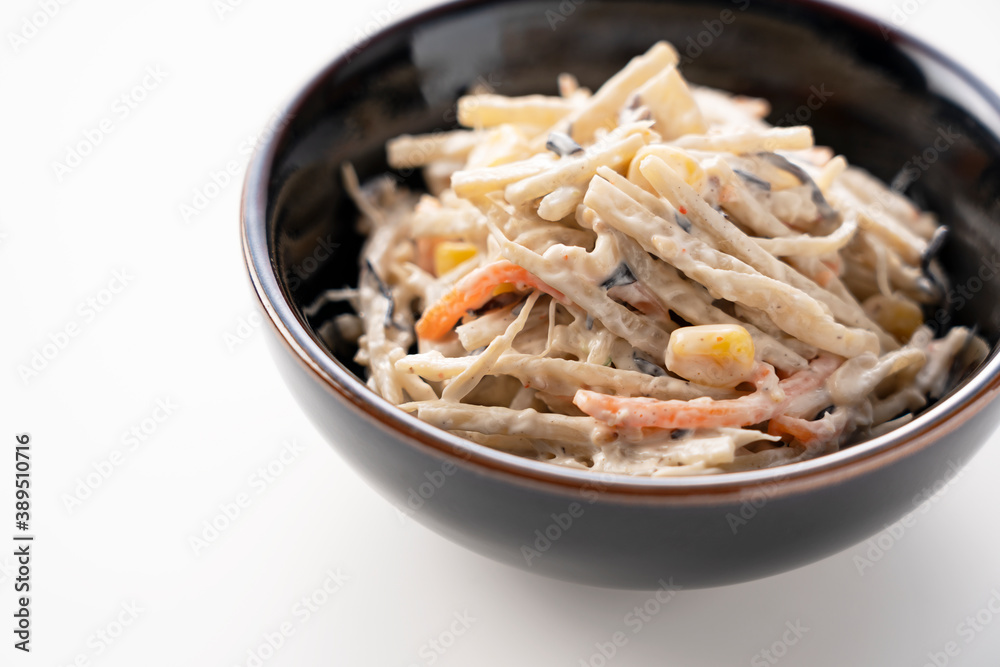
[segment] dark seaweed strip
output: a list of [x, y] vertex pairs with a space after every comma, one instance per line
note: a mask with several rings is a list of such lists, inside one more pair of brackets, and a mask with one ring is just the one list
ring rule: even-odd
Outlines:
[[810, 187], [812, 200], [816, 206], [824, 220], [830, 221], [839, 218], [837, 213], [826, 200], [819, 188], [807, 172], [782, 156], [772, 153], [759, 153], [760, 157], [775, 166], [795, 176], [801, 183]]
[[584, 149], [568, 135], [560, 132], [551, 132], [548, 137], [545, 148], [555, 153], [561, 157], [575, 154], [583, 151]]
[[665, 371], [657, 365], [633, 353], [633, 360], [636, 364], [638, 368], [642, 373], [656, 377], [666, 376], [666, 371]]
[[753, 185], [759, 188], [767, 191], [771, 191], [771, 183], [748, 172], [738, 169], [732, 170], [744, 180]]
[[922, 275], [917, 281], [917, 287], [940, 303], [944, 301], [947, 308], [950, 304], [946, 282], [939, 272], [939, 268], [934, 265], [934, 261], [942, 246], [949, 231], [947, 226], [940, 226], [935, 231], [928, 243], [922, 255], [920, 264]]
[[636, 279], [626, 262], [622, 262], [616, 268], [610, 276], [606, 280], [601, 283], [601, 287], [608, 290], [614, 287], [628, 285], [636, 282]]
[[930, 266], [931, 262], [936, 256], [943, 245], [949, 230], [947, 226], [942, 225], [937, 228], [929, 241], [921, 258], [921, 268], [923, 273], [933, 281], [934, 279], [930, 272]]
[[394, 320], [395, 303], [391, 291], [377, 273], [369, 259], [365, 259], [365, 264], [368, 271], [375, 281], [379, 292], [388, 301], [388, 306], [385, 317], [384, 327], [400, 327]]
[[675, 221], [686, 233], [690, 233], [692, 228], [692, 224], [688, 217], [682, 214], [678, 211], [679, 212], [675, 212]]

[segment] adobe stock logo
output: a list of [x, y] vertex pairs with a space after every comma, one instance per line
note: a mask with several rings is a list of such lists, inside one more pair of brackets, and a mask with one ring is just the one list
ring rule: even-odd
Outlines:
[[[688, 65], [700, 56], [713, 45], [715, 41], [724, 31], [726, 27], [736, 21], [737, 16], [732, 9], [722, 9], [717, 19], [707, 20], [702, 20], [703, 29], [694, 34], [688, 36], [686, 42], [676, 45], [682, 55], [681, 64]], [[732, 4], [736, 5], [738, 11], [743, 12], [750, 6], [750, 0], [731, 0]]]
[[16, 371], [25, 386], [38, 377], [69, 347], [74, 339], [82, 334], [92, 322], [111, 305], [134, 279], [125, 267], [113, 271], [111, 279], [98, 291], [79, 302], [75, 312], [79, 317], [73, 317], [47, 335], [47, 340], [30, 351], [27, 362], [18, 365]]
[[159, 88], [169, 75], [160, 65], [150, 65], [144, 69], [137, 83], [129, 87], [117, 96], [110, 105], [110, 112], [93, 125], [83, 128], [78, 139], [66, 145], [60, 158], [51, 162], [52, 173], [60, 184], [71, 174], [86, 162], [87, 158], [102, 144], [150, 97], [151, 93]]
[[[917, 13], [926, 0], [904, 0], [903, 2], [893, 4], [890, 13], [890, 19], [893, 28], [899, 29], [905, 25], [913, 15]], [[883, 22], [879, 21], [879, 27], [884, 39], [889, 41], [889, 35], [890, 27]]]
[[371, 20], [364, 25], [356, 26], [351, 45], [346, 56], [348, 62], [363, 48], [370, 42], [373, 35], [391, 23], [403, 12], [399, 0], [391, 0], [384, 9], [373, 10], [370, 14]]
[[39, 0], [38, 5], [39, 9], [23, 17], [17, 32], [12, 31], [8, 32], [8, 40], [15, 55], [24, 46], [41, 32], [61, 11], [62, 7], [69, 4], [71, 0]]

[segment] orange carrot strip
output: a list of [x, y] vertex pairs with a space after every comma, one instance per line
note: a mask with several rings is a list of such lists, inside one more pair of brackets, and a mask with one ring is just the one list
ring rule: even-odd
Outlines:
[[436, 303], [425, 311], [415, 326], [416, 333], [421, 339], [436, 340], [446, 335], [468, 310], [473, 310], [485, 305], [494, 295], [494, 290], [501, 285], [510, 284], [518, 291], [537, 289], [560, 301], [565, 301], [565, 297], [559, 292], [546, 284], [525, 269], [507, 260], [500, 260], [474, 270], [461, 279]]
[[819, 388], [842, 361], [830, 355], [822, 355], [811, 362], [810, 366], [777, 383], [785, 397], [776, 400], [768, 386], [773, 387], [774, 371], [770, 365], [761, 363], [754, 379], [757, 390], [752, 394], [735, 399], [717, 400], [706, 397], [689, 400], [661, 400], [644, 397], [617, 397], [581, 389], [576, 392], [573, 403], [587, 414], [611, 426], [630, 428], [653, 427], [667, 429], [738, 427], [760, 423], [782, 413], [794, 397]]

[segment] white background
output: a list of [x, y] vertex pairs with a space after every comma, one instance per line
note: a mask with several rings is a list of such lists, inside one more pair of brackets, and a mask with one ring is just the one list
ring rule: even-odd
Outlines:
[[[650, 598], [648, 593], [596, 589], [553, 581], [500, 565], [454, 545], [400, 515], [345, 467], [296, 406], [271, 364], [260, 327], [247, 324], [254, 307], [241, 258], [237, 222], [245, 150], [274, 111], [388, 4], [382, 1], [245, 0], [221, 16], [211, 0], [136, 2], [101, 0], [68, 3], [22, 44], [10, 42], [42, 4], [36, 0], [5, 0], [0, 15], [0, 114], [0, 302], [3, 314], [0, 395], [0, 665], [248, 665], [267, 634], [293, 629], [264, 665], [600, 665], [595, 645], [626, 629], [628, 640], [609, 665], [769, 665], [759, 652], [782, 639], [788, 623], [809, 629], [780, 659], [781, 665], [922, 665], [952, 640], [960, 651], [948, 664], [991, 667], [1000, 661], [1000, 617], [971, 633], [963, 624], [1000, 594], [999, 443], [995, 436], [960, 477], [918, 513], [900, 536], [883, 535], [877, 562], [858, 571], [871, 546], [862, 544], [798, 571], [739, 586], [679, 593], [634, 635], [624, 616]], [[999, 4], [982, 1], [898, 0], [895, 18], [1000, 88]], [[13, 434], [25, 431], [33, 437], [33, 650], [29, 656], [12, 649]], [[179, 208], [233, 160], [240, 174], [215, 191], [206, 210], [185, 220]], [[251, 501], [229, 527], [196, 552], [190, 540], [242, 493]], [[99, 145], [61, 180], [53, 166], [106, 120]], [[17, 369], [73, 325], [76, 331], [37, 376], [22, 378]], [[295, 604], [322, 588], [329, 571], [348, 579], [307, 617]], [[877, 0], [867, 8], [890, 22], [894, 2]], [[456, 613], [475, 619], [459, 637], [449, 635]], [[127, 116], [120, 100], [147, 77]], [[267, 483], [255, 471], [270, 465], [281, 473]], [[398, 0], [403, 15], [427, 2]], [[453, 644], [441, 655], [428, 644], [438, 639]], [[149, 432], [142, 441], [125, 437], [133, 427]], [[66, 499], [79, 491], [90, 496], [68, 508]], [[159, 400], [173, 405], [169, 415], [155, 409]], [[273, 463], [292, 440], [284, 464]]]

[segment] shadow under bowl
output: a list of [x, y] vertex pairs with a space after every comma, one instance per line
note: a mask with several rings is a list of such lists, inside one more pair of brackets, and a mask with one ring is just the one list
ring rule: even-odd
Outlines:
[[[352, 467], [402, 511], [461, 545], [498, 560], [536, 573], [596, 585], [643, 589], [712, 586], [754, 579], [807, 564], [861, 541], [911, 510], [963, 466], [994, 430], [998, 411], [983, 409], [998, 391], [998, 375], [1000, 214], [996, 198], [1000, 188], [1000, 99], [961, 68], [923, 43], [850, 11], [811, 1], [552, 2], [471, 0], [437, 7], [389, 27], [338, 58], [302, 90], [251, 162], [243, 195], [242, 226], [244, 249], [252, 284], [270, 324], [275, 360], [306, 413]], [[903, 172], [910, 183], [907, 193], [952, 229], [940, 256], [956, 288], [949, 307], [930, 314], [938, 324], [974, 326], [993, 348], [989, 360], [905, 427], [818, 459], [769, 470], [704, 477], [656, 479], [603, 475], [536, 462], [466, 442], [403, 413], [367, 390], [350, 348], [325, 323], [342, 310], [334, 304], [307, 315], [305, 308], [325, 289], [356, 285], [361, 239], [354, 230], [358, 213], [342, 187], [340, 167], [351, 161], [363, 181], [388, 171], [383, 145], [394, 135], [452, 129], [456, 99], [478, 83], [505, 95], [554, 92], [557, 73], [569, 71], [593, 89], [660, 38], [673, 42], [682, 56], [682, 71], [691, 82], [769, 99], [773, 124], [810, 124], [817, 139], [886, 181]], [[405, 186], [422, 187], [419, 173], [396, 173]]]

